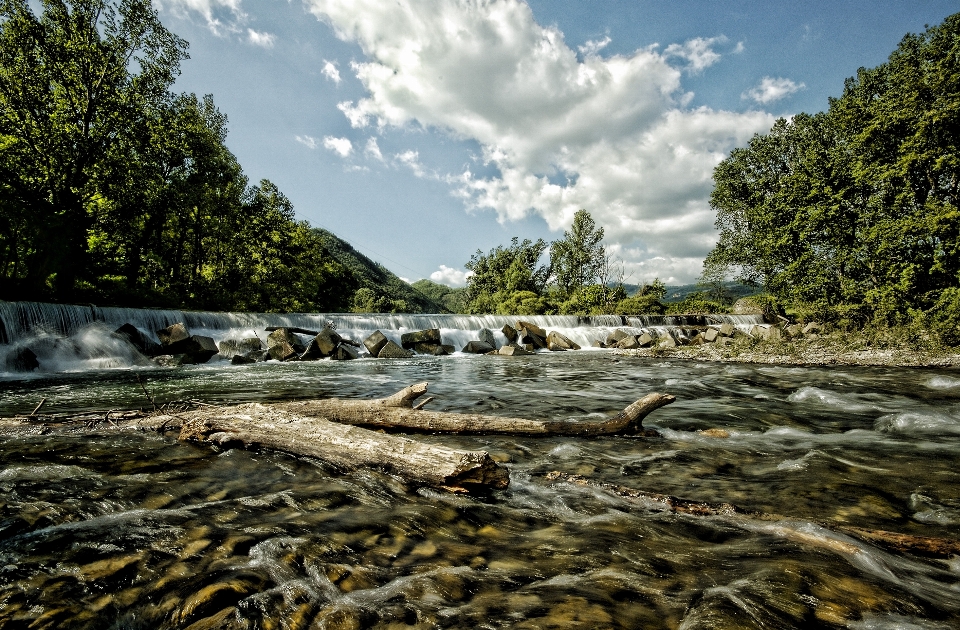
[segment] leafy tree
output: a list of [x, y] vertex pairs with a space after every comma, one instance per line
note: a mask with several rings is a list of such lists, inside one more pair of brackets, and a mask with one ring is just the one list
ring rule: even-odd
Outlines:
[[581, 209], [575, 213], [571, 229], [564, 232], [564, 237], [552, 243], [550, 247], [550, 264], [555, 283], [563, 295], [570, 296], [578, 289], [587, 285], [601, 282], [605, 279], [600, 277], [606, 262], [605, 252], [602, 242], [604, 234], [603, 228], [598, 228], [588, 211]]
[[[3, 268], [5, 284], [21, 285], [32, 295], [71, 296], [80, 273], [86, 268], [92, 207], [97, 206], [98, 183], [124, 156], [115, 149], [143, 134], [153, 112], [165, 108], [169, 89], [179, 72], [179, 61], [186, 57], [187, 43], [164, 28], [149, 0], [42, 0], [43, 12], [38, 18], [25, 0], [4, 0], [0, 6], [0, 139], [0, 171], [4, 192], [2, 238], [8, 264]], [[14, 212], [19, 220], [13, 237], [10, 217]]]
[[539, 265], [540, 259], [547, 248], [547, 243], [540, 238], [535, 243], [527, 239], [521, 242], [515, 236], [508, 247], [498, 246], [485, 254], [479, 249], [465, 266], [473, 274], [468, 278], [467, 293], [471, 312], [496, 312], [496, 308], [490, 309], [490, 300], [495, 293], [504, 296], [519, 292], [528, 292], [536, 296], [541, 295], [550, 276], [550, 267]]

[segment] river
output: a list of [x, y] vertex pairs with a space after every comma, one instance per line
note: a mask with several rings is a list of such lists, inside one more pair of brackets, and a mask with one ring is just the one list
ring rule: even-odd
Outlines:
[[[43, 398], [50, 413], [149, 406], [135, 375], [157, 401], [192, 399], [211, 403], [335, 396], [347, 398], [381, 397], [415, 381], [430, 381], [431, 409], [557, 419], [594, 418], [615, 412], [652, 390], [673, 394], [678, 401], [651, 414], [643, 424], [660, 431], [660, 438], [416, 437], [457, 448], [485, 450], [510, 469], [511, 487], [487, 496], [465, 496], [409, 486], [377, 470], [347, 472], [277, 453], [213, 448], [179, 443], [173, 437], [118, 431], [106, 425], [90, 436], [34, 435], [3, 439], [0, 462], [0, 628], [419, 628], [768, 628], [936, 629], [960, 627], [960, 563], [889, 550], [841, 532], [847, 526], [958, 540], [960, 534], [960, 372], [930, 369], [761, 366], [618, 356], [607, 350], [496, 357], [466, 355], [232, 366], [222, 362], [166, 370], [111, 353], [83, 358], [35, 372], [0, 375], [0, 415], [29, 411]], [[777, 518], [701, 517], [663, 511], [660, 505], [616, 496], [601, 489], [547, 479], [550, 471], [696, 500], [729, 503]], [[83, 320], [67, 331], [29, 329], [6, 321], [8, 347], [27, 339], [102, 337], [103, 326]], [[604, 332], [600, 322], [581, 322], [586, 337]], [[728, 437], [713, 437], [704, 429], [722, 429]]]

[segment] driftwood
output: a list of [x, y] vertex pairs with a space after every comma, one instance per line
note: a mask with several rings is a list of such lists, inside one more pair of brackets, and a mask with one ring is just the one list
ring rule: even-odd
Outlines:
[[204, 409], [171, 416], [153, 416], [149, 423], [156, 428], [169, 428], [173, 425], [181, 425], [180, 440], [264, 447], [300, 456], [314, 457], [344, 468], [381, 467], [410, 481], [460, 491], [489, 488], [502, 489], [509, 485], [509, 472], [497, 464], [483, 451], [461, 451], [340, 424], [319, 418], [306, 417], [266, 405], [253, 403], [234, 407]]
[[[597, 488], [614, 495], [643, 502], [647, 506], [653, 505], [665, 511], [701, 517], [716, 516], [734, 520], [743, 519], [750, 521], [781, 521], [796, 520], [782, 515], [748, 511], [729, 503], [714, 503], [697, 501], [591, 480], [579, 475], [572, 475], [555, 471], [546, 474], [547, 480]], [[960, 542], [941, 538], [917, 536], [888, 531], [854, 527], [828, 522], [818, 522], [819, 526], [897, 551], [911, 553], [927, 557], [944, 559], [960, 555]], [[784, 526], [774, 525], [766, 529], [782, 537], [802, 543], [827, 548], [836, 552], [853, 554], [860, 553], [860, 548], [845, 541], [817, 536], [811, 533]]]
[[657, 393], [648, 394], [630, 405], [614, 417], [603, 421], [545, 421], [484, 415], [426, 411], [421, 408], [430, 398], [415, 406], [415, 400], [426, 393], [428, 384], [424, 382], [410, 386], [387, 398], [368, 400], [327, 399], [276, 403], [274, 407], [306, 416], [326, 418], [341, 423], [361, 426], [419, 432], [465, 434], [498, 434], [544, 436], [574, 436], [585, 437], [607, 435], [647, 435], [642, 426], [642, 419], [651, 412], [676, 400], [674, 396]]

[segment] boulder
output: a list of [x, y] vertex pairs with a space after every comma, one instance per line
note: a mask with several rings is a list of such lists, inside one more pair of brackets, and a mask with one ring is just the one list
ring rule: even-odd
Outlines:
[[478, 337], [479, 341], [483, 342], [495, 349], [499, 346], [498, 345], [494, 333], [490, 329], [484, 328], [479, 331]]
[[462, 348], [462, 352], [474, 354], [485, 354], [496, 350], [496, 348], [482, 341], [473, 340], [469, 342]]
[[429, 329], [401, 334], [401, 346], [405, 349], [411, 349], [415, 344], [422, 343], [426, 343], [440, 345], [441, 343], [440, 329]]
[[783, 334], [780, 328], [771, 325], [767, 330], [767, 334], [765, 336], [766, 339], [773, 340], [780, 340], [783, 338]]
[[734, 325], [730, 323], [723, 323], [719, 328], [719, 334], [724, 337], [732, 337], [736, 329]]
[[649, 347], [653, 345], [655, 341], [653, 337], [648, 333], [644, 333], [636, 337], [637, 341], [639, 347], [644, 348]]
[[518, 337], [517, 330], [508, 324], [505, 324], [501, 330], [507, 339], [509, 343], [513, 343], [517, 341]]
[[353, 360], [359, 358], [359, 354], [357, 350], [350, 345], [344, 344], [340, 344], [332, 354], [332, 360]]
[[670, 336], [666, 336], [664, 339], [659, 342], [658, 347], [663, 348], [672, 348], [677, 347], [678, 344], [674, 338]]
[[712, 343], [716, 341], [719, 336], [719, 331], [715, 328], [708, 328], [703, 334], [704, 341], [708, 343]]
[[623, 338], [616, 345], [617, 348], [622, 349], [636, 349], [640, 347], [638, 343], [637, 338], [631, 335]]
[[321, 352], [325, 355], [332, 355], [340, 343], [343, 341], [340, 335], [330, 326], [325, 326], [314, 338]]
[[564, 335], [555, 331], [551, 331], [548, 335], [546, 340], [548, 349], [553, 350], [579, 350], [581, 347]]
[[388, 340], [386, 344], [384, 344], [377, 355], [378, 358], [407, 358], [412, 357], [414, 353], [401, 347], [392, 341]]
[[731, 337], [722, 337], [718, 340], [718, 344], [724, 346], [734, 343], [734, 339]]
[[804, 335], [808, 335], [819, 332], [821, 328], [820, 324], [816, 322], [809, 322], [803, 327], [802, 332]]
[[510, 345], [503, 345], [496, 353], [503, 356], [515, 356], [528, 355], [532, 353], [522, 348], [516, 346]]
[[592, 347], [601, 348], [605, 348], [606, 344], [602, 341], [598, 339], [595, 339], [591, 344]]
[[379, 330], [377, 330], [366, 338], [363, 343], [367, 350], [372, 356], [377, 357], [380, 351], [389, 341], [386, 336], [382, 334]]
[[298, 355], [303, 353], [306, 348], [297, 336], [288, 328], [282, 327], [273, 331], [268, 335], [267, 342], [268, 349], [278, 345], [286, 344], [290, 346]]
[[161, 346], [154, 342], [137, 328], [129, 323], [125, 323], [114, 332], [114, 334], [126, 340], [144, 355], [151, 356], [157, 355], [161, 350]]
[[233, 354], [230, 360], [232, 365], [238, 365], [251, 364], [257, 361], [253, 358], [249, 357], [242, 354]]
[[19, 372], [25, 372], [32, 371], [39, 368], [40, 364], [35, 353], [28, 348], [18, 348], [7, 355], [4, 362], [7, 370]]
[[441, 349], [442, 347], [446, 354], [453, 354], [456, 350], [455, 346], [450, 344], [441, 344]]
[[[165, 352], [167, 347], [177, 342], [185, 340], [189, 338], [190, 334], [185, 324], [180, 322], [163, 329], [155, 331]], [[176, 353], [167, 353], [171, 355]]]
[[625, 331], [621, 329], [617, 329], [607, 335], [605, 342], [606, 346], [613, 346], [623, 339], [631, 335]]
[[278, 361], [289, 361], [299, 358], [304, 351], [296, 348], [286, 341], [280, 341], [280, 342], [270, 346], [268, 350], [269, 357]]
[[429, 343], [417, 343], [412, 348], [413, 351], [419, 354], [425, 354], [437, 356], [440, 356], [448, 354], [441, 344]]
[[234, 356], [241, 355], [245, 355], [251, 352], [262, 350], [262, 341], [258, 338], [247, 338], [239, 340], [227, 339], [220, 342], [218, 346], [220, 356], [225, 359], [230, 359]]
[[184, 361], [187, 355], [180, 354], [176, 355], [159, 355], [153, 358], [154, 362], [161, 367], [178, 367], [190, 362], [188, 361]]
[[520, 342], [525, 345], [531, 345], [535, 348], [546, 348], [547, 346], [545, 336], [541, 336], [534, 332], [521, 327], [517, 329]]
[[517, 321], [517, 329], [523, 328], [529, 332], [544, 339], [546, 338], [547, 332], [543, 329], [536, 325], [529, 322], [523, 321]]
[[206, 363], [212, 357], [220, 352], [217, 345], [211, 337], [198, 335], [194, 335], [188, 338], [177, 341], [164, 347], [163, 352], [169, 355], [187, 355], [182, 361], [182, 364]]

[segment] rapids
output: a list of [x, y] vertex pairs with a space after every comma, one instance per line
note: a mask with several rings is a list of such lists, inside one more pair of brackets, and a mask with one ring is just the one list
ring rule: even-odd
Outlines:
[[[487, 451], [511, 470], [512, 486], [489, 496], [461, 496], [408, 485], [376, 470], [347, 472], [277, 453], [212, 449], [157, 435], [102, 429], [84, 438], [36, 434], [4, 439], [0, 451], [0, 628], [375, 628], [850, 628], [854, 630], [941, 629], [960, 627], [960, 559], [940, 560], [885, 549], [837, 531], [842, 525], [958, 540], [960, 533], [960, 373], [954, 370], [736, 365], [617, 356], [602, 350], [515, 357], [457, 356], [233, 366], [220, 362], [174, 369], [153, 368], [124, 360], [0, 377], [0, 416], [31, 410], [42, 397], [51, 413], [148, 406], [135, 375], [158, 401], [193, 399], [213, 403], [332, 396], [355, 398], [384, 396], [410, 383], [429, 380], [433, 409], [543, 418], [588, 418], [617, 411], [651, 390], [674, 394], [678, 400], [644, 420], [661, 438], [567, 438], [419, 436], [432, 443]], [[594, 488], [547, 481], [545, 473], [556, 470], [614, 484], [781, 515], [777, 520], [677, 515]], [[4, 319], [9, 345], [44, 335], [72, 339], [99, 326], [92, 318], [42, 330]], [[727, 431], [727, 439], [699, 432], [712, 427]], [[569, 328], [603, 328], [596, 322], [574, 322]], [[258, 322], [206, 330], [229, 330], [262, 325]]]

